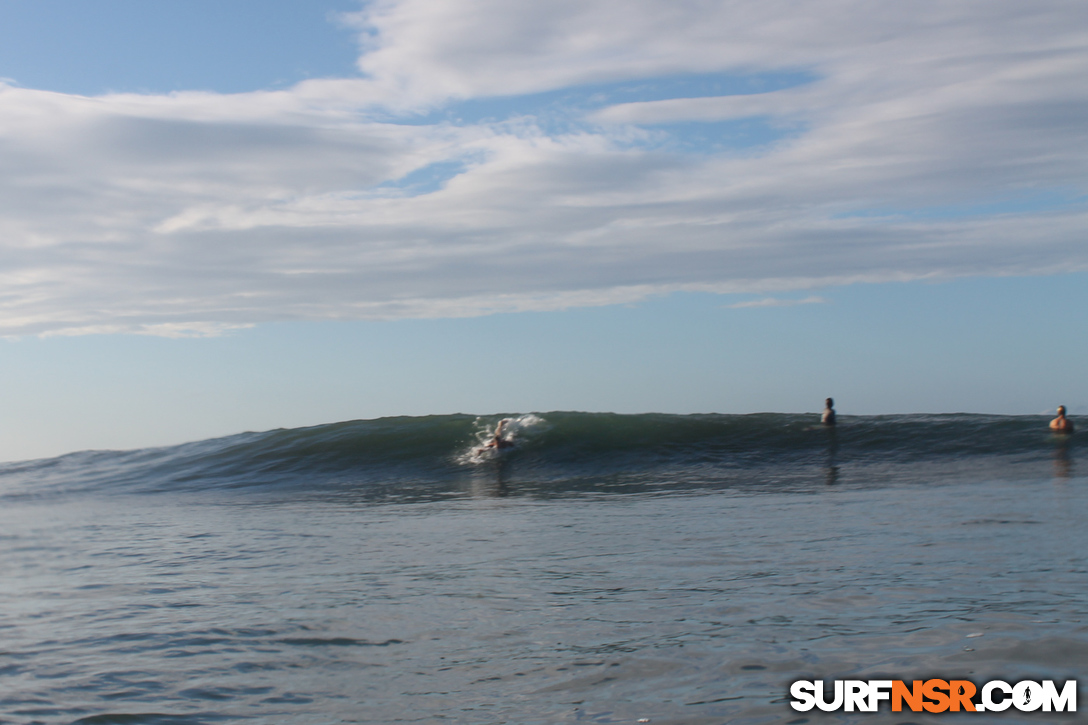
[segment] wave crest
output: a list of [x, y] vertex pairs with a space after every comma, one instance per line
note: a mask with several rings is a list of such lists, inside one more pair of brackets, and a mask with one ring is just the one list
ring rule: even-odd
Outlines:
[[[26, 498], [78, 493], [140, 493], [261, 489], [292, 495], [337, 492], [372, 498], [457, 495], [465, 483], [496, 469], [505, 480], [519, 482], [523, 490], [562, 492], [673, 485], [733, 485], [738, 481], [786, 482], [813, 478], [820, 470], [845, 470], [872, 477], [945, 476], [957, 471], [974, 471], [976, 476], [1002, 477], [1002, 470], [1037, 471], [1049, 476], [1048, 461], [1071, 472], [1081, 438], [1052, 436], [1043, 416], [925, 415], [842, 417], [836, 430], [821, 428], [815, 414], [691, 415], [551, 412], [523, 415], [395, 417], [244, 434], [169, 447], [131, 451], [87, 451], [49, 459], [0, 465], [0, 497]], [[515, 445], [500, 452], [482, 448], [505, 418], [504, 436]]]

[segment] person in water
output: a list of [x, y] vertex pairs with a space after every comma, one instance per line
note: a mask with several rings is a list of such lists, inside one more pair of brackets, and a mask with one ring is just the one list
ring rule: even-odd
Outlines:
[[1059, 433], [1074, 433], [1074, 428], [1073, 424], [1066, 416], [1066, 409], [1064, 405], [1060, 405], [1057, 409], [1057, 416], [1050, 422], [1049, 427], [1052, 430]]
[[833, 408], [834, 403], [832, 398], [827, 398], [825, 401], [825, 408], [823, 411], [821, 418], [821, 423], [826, 426], [836, 426], [836, 414]]
[[514, 443], [504, 438], [503, 435], [504, 426], [508, 423], [510, 419], [504, 418], [499, 423], [495, 431], [493, 438], [486, 443], [482, 448], [478, 449], [478, 452], [483, 452], [489, 449], [494, 449], [499, 450], [513, 447]]

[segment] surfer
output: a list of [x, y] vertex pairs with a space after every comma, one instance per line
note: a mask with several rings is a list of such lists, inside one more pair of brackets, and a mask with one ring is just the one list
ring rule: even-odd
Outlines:
[[1049, 428], [1058, 433], [1074, 433], [1074, 428], [1073, 424], [1066, 416], [1066, 409], [1064, 405], [1060, 405], [1057, 409], [1057, 416], [1049, 423]]
[[836, 426], [836, 414], [833, 408], [833, 399], [829, 397], [825, 401], [825, 408], [823, 411], [821, 418], [821, 423], [826, 426]]
[[505, 417], [499, 423], [495, 431], [493, 438], [486, 443], [482, 448], [477, 449], [477, 453], [482, 453], [489, 449], [501, 450], [513, 447], [514, 443], [510, 440], [503, 438], [503, 431], [505, 424], [511, 420]]

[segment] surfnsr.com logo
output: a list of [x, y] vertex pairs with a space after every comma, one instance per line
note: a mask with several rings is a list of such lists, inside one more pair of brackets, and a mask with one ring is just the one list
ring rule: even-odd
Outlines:
[[1000, 680], [989, 681], [980, 688], [968, 680], [913, 680], [910, 685], [900, 680], [835, 680], [830, 699], [825, 698], [824, 681], [794, 681], [790, 688], [791, 708], [804, 712], [817, 708], [823, 711], [876, 712], [882, 702], [888, 701], [892, 712], [908, 711], [937, 713], [948, 712], [1000, 712], [1012, 707], [1023, 712], [1077, 712], [1077, 684], [1075, 680], [1066, 680], [1060, 690], [1053, 680], [1021, 681], [1013, 685]]

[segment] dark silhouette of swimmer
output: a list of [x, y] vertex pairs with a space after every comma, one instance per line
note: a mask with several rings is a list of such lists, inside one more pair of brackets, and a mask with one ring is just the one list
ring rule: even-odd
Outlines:
[[1057, 416], [1049, 424], [1050, 429], [1058, 433], [1074, 433], [1074, 428], [1073, 423], [1066, 416], [1066, 409], [1064, 405], [1060, 405], [1057, 409]]
[[486, 443], [483, 447], [477, 449], [478, 454], [490, 449], [494, 449], [498, 450], [510, 448], [514, 446], [513, 442], [503, 437], [503, 430], [505, 425], [510, 419], [504, 418], [499, 423], [495, 431], [493, 438]]
[[834, 402], [832, 398], [827, 398], [825, 401], [825, 408], [821, 417], [821, 423], [826, 426], [836, 426], [836, 414], [833, 408]]

